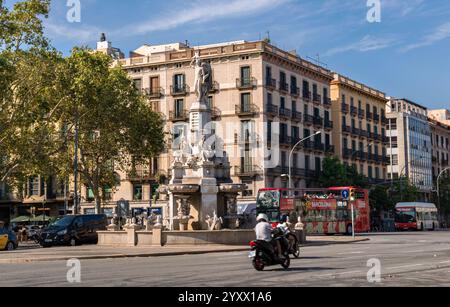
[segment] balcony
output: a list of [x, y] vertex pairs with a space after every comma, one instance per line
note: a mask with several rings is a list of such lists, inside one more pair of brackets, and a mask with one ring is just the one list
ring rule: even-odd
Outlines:
[[352, 106], [350, 108], [350, 114], [353, 116], [357, 116], [358, 114], [358, 109], [356, 107]]
[[325, 152], [328, 154], [334, 154], [335, 152], [335, 146], [331, 145], [325, 145]]
[[382, 138], [382, 142], [385, 144], [388, 144], [389, 142], [389, 138], [387, 136], [383, 136]]
[[281, 175], [282, 173], [282, 167], [278, 166], [273, 168], [268, 168], [267, 171], [268, 174], [271, 175]]
[[294, 166], [292, 170], [292, 174], [297, 177], [304, 177], [306, 176], [305, 169], [299, 168]]
[[179, 85], [171, 86], [170, 88], [170, 92], [172, 96], [185, 96], [190, 92], [190, 88], [188, 85], [184, 84], [185, 85]]
[[383, 125], [388, 125], [389, 122], [387, 118], [383, 115], [381, 117], [381, 121]]
[[292, 111], [288, 109], [284, 108], [280, 108], [279, 111], [279, 116], [285, 118], [291, 118], [292, 116]]
[[367, 111], [366, 113], [366, 117], [368, 121], [371, 121], [373, 118], [373, 113]]
[[292, 120], [296, 122], [301, 122], [303, 118], [302, 115], [302, 113], [301, 112], [293, 111], [292, 114]]
[[327, 97], [324, 97], [323, 100], [323, 104], [326, 108], [330, 108], [332, 105], [331, 98]]
[[315, 144], [314, 142], [310, 140], [307, 140], [302, 143], [304, 150], [311, 151], [313, 151], [315, 148]]
[[449, 166], [449, 160], [442, 160], [442, 166]]
[[320, 176], [319, 172], [315, 171], [316, 170], [311, 170], [307, 169], [306, 171], [305, 169], [305, 177], [308, 178], [316, 178]]
[[323, 118], [319, 117], [314, 117], [313, 120], [313, 125], [317, 127], [323, 127]]
[[259, 107], [254, 104], [243, 104], [241, 105], [235, 105], [235, 114], [241, 117], [255, 116], [255, 115], [259, 114]]
[[238, 177], [254, 177], [259, 176], [263, 174], [263, 171], [261, 167], [253, 165], [242, 165], [240, 166], [236, 166], [235, 169], [235, 175]]
[[341, 110], [342, 112], [347, 114], [348, 112], [349, 114], [349, 109], [350, 109], [348, 104], [342, 103], [341, 106]]
[[376, 133], [372, 133], [372, 138], [377, 142], [381, 142], [382, 140], [382, 139], [381, 135]]
[[345, 148], [343, 150], [343, 155], [344, 159], [348, 159], [352, 158], [353, 152], [351, 149]]
[[279, 88], [280, 92], [284, 93], [288, 93], [289, 91], [289, 87], [288, 83], [282, 82], [279, 83]]
[[382, 157], [383, 163], [383, 164], [388, 165], [390, 164], [390, 157], [386, 156], [384, 156]]
[[317, 94], [313, 94], [313, 103], [316, 104], [321, 104], [322, 100], [322, 99], [321, 95]]
[[267, 104], [266, 107], [266, 113], [271, 116], [277, 116], [279, 115], [279, 111], [278, 106], [276, 106], [272, 104]]
[[249, 78], [245, 78], [245, 79], [240, 78], [236, 79], [236, 87], [240, 90], [246, 90], [253, 89], [257, 87], [257, 79], [253, 77]]
[[291, 95], [295, 97], [299, 97], [300, 95], [300, 88], [296, 86], [292, 85], [291, 86]]
[[280, 136], [279, 143], [280, 141], [280, 145], [289, 146], [289, 147], [291, 146], [293, 141], [292, 137], [288, 136]]
[[189, 113], [187, 110], [184, 110], [180, 111], [170, 111], [169, 114], [169, 121], [174, 122], [179, 122], [188, 121], [189, 119]]
[[159, 99], [164, 96], [164, 91], [162, 87], [156, 87], [154, 88], [148, 88], [144, 90], [146, 96], [151, 99]]
[[359, 137], [363, 139], [365, 139], [369, 137], [368, 133], [367, 132], [367, 131], [360, 129], [359, 132]]
[[212, 86], [209, 92], [210, 93], [212, 94], [215, 93], [219, 92], [220, 88], [220, 86], [218, 82], [214, 81], [213, 82]]
[[354, 136], [358, 136], [359, 138], [360, 133], [360, 129], [353, 127], [352, 128], [352, 133]]
[[276, 88], [276, 79], [270, 78], [272, 77], [267, 77], [266, 80], [266, 88], [270, 90], [275, 90]]
[[311, 92], [309, 91], [305, 91], [304, 89], [303, 93], [303, 97], [302, 95], [304, 101], [309, 102], [311, 101]]
[[342, 126], [342, 132], [346, 134], [350, 134], [352, 131], [350, 126]]
[[314, 150], [320, 152], [325, 152], [325, 144], [324, 144], [320, 142], [314, 142]]
[[327, 120], [326, 121], [325, 119], [324, 124], [325, 129], [331, 130], [332, 128], [333, 130], [334, 125], [333, 121]]
[[364, 119], [365, 115], [364, 110], [360, 109], [358, 109], [358, 116], [360, 119]]
[[380, 115], [376, 114], [373, 114], [373, 118], [375, 122], [379, 122], [380, 120]]
[[314, 123], [314, 117], [311, 115], [305, 114], [304, 117], [304, 124], [309, 125], [313, 125]]
[[[136, 166], [134, 169], [129, 172], [126, 176], [127, 180], [133, 182], [137, 181], [139, 182], [143, 181], [156, 180], [156, 174], [159, 173], [152, 170], [150, 166], [146, 167], [140, 166]], [[161, 173], [162, 171], [158, 172]]]

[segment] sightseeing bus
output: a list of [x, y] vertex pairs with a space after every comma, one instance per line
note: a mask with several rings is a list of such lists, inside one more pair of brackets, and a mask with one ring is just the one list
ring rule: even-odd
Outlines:
[[439, 228], [438, 211], [435, 205], [428, 203], [412, 202], [410, 203], [400, 203], [396, 205], [395, 226], [398, 231], [409, 230], [434, 230]]
[[295, 224], [300, 216], [308, 234], [351, 234], [353, 230], [351, 211], [353, 206], [355, 229], [356, 234], [370, 231], [370, 212], [368, 191], [366, 190], [353, 187], [334, 187], [326, 189], [278, 189], [274, 188], [262, 189], [259, 191], [257, 199], [257, 214], [263, 213], [267, 214], [271, 223], [275, 224], [280, 222], [282, 216], [288, 216], [291, 223]]

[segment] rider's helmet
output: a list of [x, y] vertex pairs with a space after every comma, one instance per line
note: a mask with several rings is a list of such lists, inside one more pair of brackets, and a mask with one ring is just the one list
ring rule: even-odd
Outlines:
[[265, 214], [259, 214], [257, 218], [257, 222], [259, 222], [263, 221], [268, 222], [268, 220], [269, 220], [267, 215]]

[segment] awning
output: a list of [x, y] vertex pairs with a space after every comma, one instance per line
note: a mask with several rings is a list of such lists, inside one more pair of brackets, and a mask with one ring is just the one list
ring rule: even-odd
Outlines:
[[37, 216], [31, 219], [31, 222], [48, 222], [52, 219], [49, 216], [45, 215], [39, 215], [41, 216]]

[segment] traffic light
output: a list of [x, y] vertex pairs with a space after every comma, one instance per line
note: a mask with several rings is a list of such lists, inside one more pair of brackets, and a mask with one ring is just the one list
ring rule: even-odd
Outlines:
[[354, 190], [351, 190], [350, 193], [350, 201], [355, 201], [356, 199], [356, 194]]

